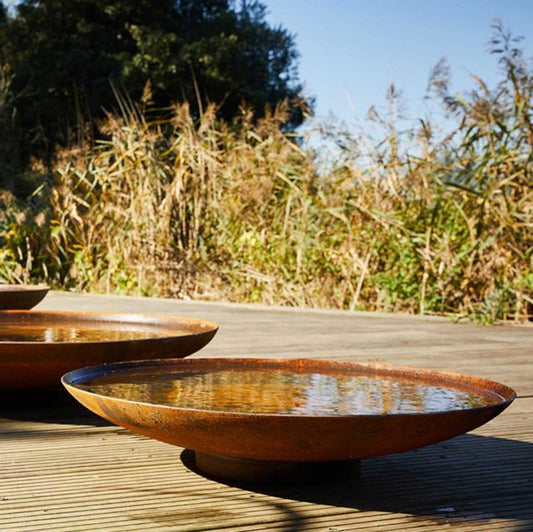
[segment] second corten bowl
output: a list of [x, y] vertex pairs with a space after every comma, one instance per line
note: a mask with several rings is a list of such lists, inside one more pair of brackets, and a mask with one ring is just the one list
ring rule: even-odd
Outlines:
[[[61, 387], [61, 376], [65, 373], [84, 366], [140, 359], [181, 358], [196, 352], [211, 341], [219, 328], [215, 323], [197, 318], [150, 314], [125, 314], [65, 311], [0, 311], [0, 389], [32, 389]], [[135, 331], [135, 337], [127, 340], [127, 331]], [[121, 339], [120, 332], [126, 331], [126, 339]], [[93, 340], [84, 340], [84, 333]], [[80, 339], [75, 338], [79, 332]]]

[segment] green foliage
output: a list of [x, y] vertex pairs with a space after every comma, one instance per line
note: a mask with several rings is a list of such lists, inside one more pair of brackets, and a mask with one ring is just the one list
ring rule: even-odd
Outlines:
[[[188, 102], [194, 119], [198, 118], [207, 105], [214, 103], [221, 118], [230, 120], [244, 101], [262, 115], [267, 104], [273, 106], [287, 98], [291, 102], [301, 99], [301, 87], [298, 83], [295, 62], [297, 54], [292, 37], [283, 28], [271, 28], [265, 20], [265, 7], [258, 1], [237, 3], [231, 0], [68, 0], [23, 0], [17, 7], [16, 14], [0, 23], [0, 66], [8, 68], [12, 77], [9, 89], [11, 113], [16, 116], [21, 135], [19, 140], [24, 162], [31, 155], [50, 157], [57, 143], [67, 145], [93, 134], [94, 120], [105, 116], [116, 104], [116, 90], [126, 91], [133, 100], [140, 101], [149, 82], [152, 108], [164, 108], [175, 102]], [[300, 105], [291, 103], [290, 128], [298, 125], [303, 120]]]

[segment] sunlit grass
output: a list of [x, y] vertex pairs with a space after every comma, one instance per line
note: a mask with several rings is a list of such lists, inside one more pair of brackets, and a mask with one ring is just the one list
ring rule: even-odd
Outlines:
[[[329, 141], [337, 146], [335, 162], [322, 166], [305, 144], [282, 132], [288, 114], [282, 106], [255, 125], [246, 109], [231, 125], [219, 122], [212, 106], [194, 123], [185, 104], [155, 119], [124, 103], [123, 116], [110, 116], [100, 129], [105, 142], [90, 142], [59, 152], [48, 180], [25, 205], [8, 199], [0, 225], [0, 277], [8, 281], [43, 281], [64, 289], [253, 302], [283, 305], [462, 316], [489, 323], [502, 319], [526, 320], [533, 306], [532, 230], [533, 224], [531, 74], [508, 62], [501, 85], [491, 93], [480, 79], [473, 95], [455, 100], [439, 77], [436, 87], [459, 122], [451, 136], [436, 142], [431, 124], [421, 121], [417, 128], [400, 134], [391, 115], [382, 116], [374, 111], [370, 118], [380, 125], [381, 137], [371, 138], [359, 131], [328, 126]], [[391, 91], [388, 104], [395, 105], [395, 94]]]

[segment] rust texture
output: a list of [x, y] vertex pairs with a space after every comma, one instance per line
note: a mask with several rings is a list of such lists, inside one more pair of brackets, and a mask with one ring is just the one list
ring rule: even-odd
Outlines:
[[[25, 389], [61, 387], [61, 375], [77, 368], [128, 360], [171, 358], [175, 359], [188, 356], [205, 346], [216, 334], [218, 327], [215, 323], [195, 318], [147, 314], [124, 314], [89, 312], [50, 311], [0, 311], [0, 367], [0, 389]], [[93, 341], [71, 340], [67, 336], [60, 341], [53, 341], [56, 331], [99, 333], [98, 339]], [[32, 333], [48, 334], [52, 341], [30, 341]], [[135, 339], [121, 339], [116, 335], [121, 331], [136, 331]], [[23, 339], [27, 333], [28, 341]]]
[[[62, 381], [69, 392], [88, 409], [114, 423], [146, 436], [205, 454], [240, 459], [299, 462], [353, 460], [405, 451], [441, 441], [469, 431], [487, 422], [505, 409], [517, 396], [508, 386], [482, 378], [432, 370], [348, 362], [300, 359], [286, 360], [264, 359], [197, 359], [145, 361], [88, 368], [66, 374]], [[311, 372], [344, 375], [369, 375], [388, 379], [409, 380], [461, 390], [477, 390], [482, 393], [497, 393], [501, 399], [487, 406], [428, 413], [376, 415], [304, 415], [264, 414], [223, 411], [215, 409], [169, 406], [92, 393], [82, 388], [83, 383], [107, 374], [119, 375], [123, 371], [141, 367], [150, 369], [154, 377], [185, 368], [190, 372], [214, 371], [222, 369], [237, 370], [252, 368], [266, 372], [273, 371]]]

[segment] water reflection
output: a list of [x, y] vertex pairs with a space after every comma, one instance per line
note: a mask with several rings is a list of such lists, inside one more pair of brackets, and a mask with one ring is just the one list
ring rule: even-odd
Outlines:
[[238, 370], [154, 373], [152, 368], [134, 368], [114, 375], [106, 376], [76, 386], [95, 393], [148, 403], [216, 411], [295, 415], [370, 415], [427, 413], [479, 407], [501, 402], [503, 398], [496, 393], [480, 389], [460, 390], [413, 381], [363, 375], [338, 375], [314, 373], [302, 373], [282, 371]]
[[179, 333], [141, 327], [134, 329], [132, 325], [120, 327], [117, 323], [107, 327], [102, 326], [94, 327], [66, 326], [57, 325], [51, 326], [27, 325], [8, 326], [4, 325], [0, 326], [0, 342], [42, 342], [46, 343], [57, 342], [90, 342], [113, 341], [123, 341], [150, 338], [156, 338], [168, 336], [178, 336]]

